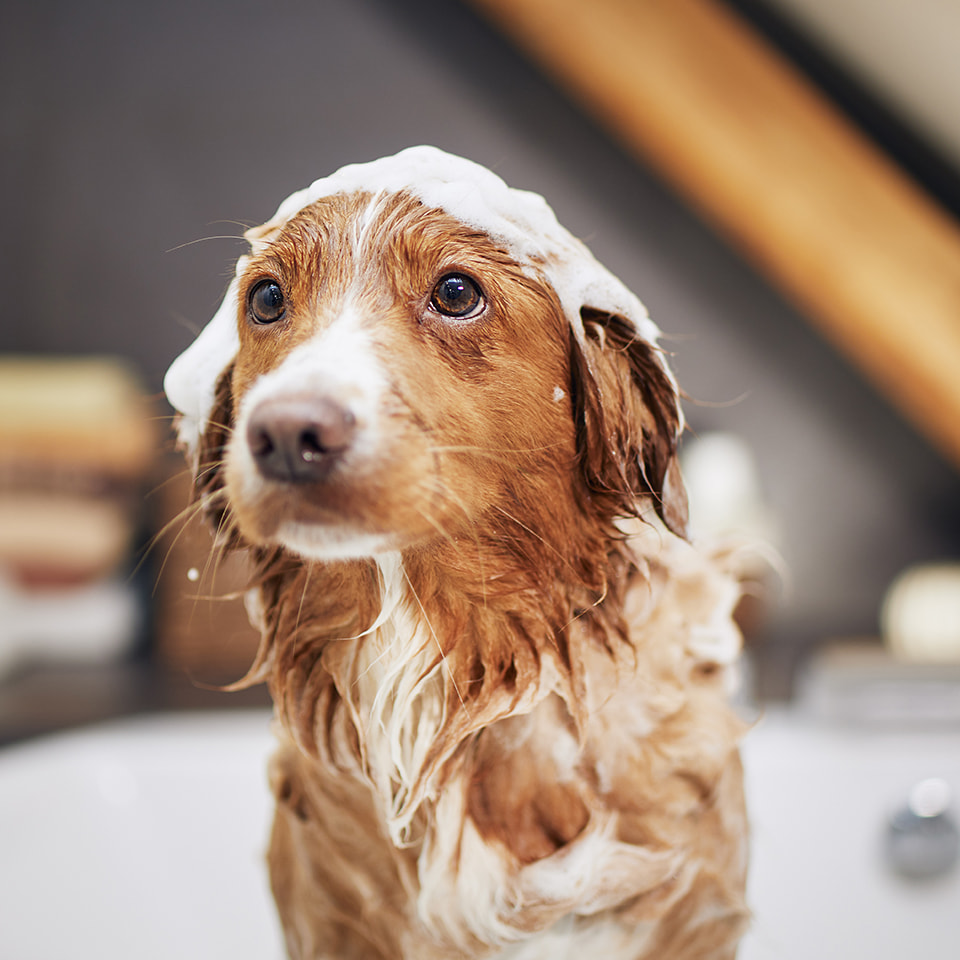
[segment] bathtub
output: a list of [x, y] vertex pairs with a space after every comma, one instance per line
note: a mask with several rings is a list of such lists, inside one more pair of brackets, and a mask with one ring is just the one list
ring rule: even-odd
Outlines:
[[[280, 960], [285, 956], [268, 889], [264, 860], [271, 810], [264, 769], [272, 744], [267, 711], [174, 714], [135, 719], [64, 734], [0, 750], [0, 959], [5, 960]], [[917, 782], [934, 776], [960, 794], [960, 731], [910, 733], [866, 730], [822, 723], [789, 711], [770, 711], [748, 736], [743, 748], [754, 837], [749, 895], [755, 922], [740, 951], [740, 960], [951, 960], [960, 956], [960, 873], [953, 868], [923, 879], [904, 877], [888, 858], [890, 821]]]

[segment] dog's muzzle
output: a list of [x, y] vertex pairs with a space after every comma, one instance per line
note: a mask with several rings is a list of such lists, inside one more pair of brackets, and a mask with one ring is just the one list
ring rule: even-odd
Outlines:
[[356, 433], [356, 418], [350, 410], [330, 399], [319, 397], [285, 397], [265, 399], [251, 412], [246, 429], [247, 444], [259, 472], [266, 479], [291, 483], [313, 483], [323, 481], [351, 447]]

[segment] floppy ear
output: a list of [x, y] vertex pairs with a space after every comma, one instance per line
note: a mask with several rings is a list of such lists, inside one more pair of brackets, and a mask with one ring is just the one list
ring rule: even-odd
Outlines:
[[233, 429], [234, 409], [232, 385], [233, 363], [230, 363], [216, 381], [213, 405], [197, 446], [193, 488], [194, 498], [203, 502], [203, 512], [216, 531], [222, 530], [226, 504], [224, 491], [223, 468], [227, 445]]
[[582, 474], [591, 499], [609, 521], [618, 516], [637, 516], [649, 498], [668, 529], [683, 537], [687, 532], [687, 499], [677, 459], [677, 448], [682, 421], [676, 388], [658, 356], [658, 348], [639, 337], [634, 326], [616, 314], [585, 307], [580, 310], [585, 334], [582, 343], [573, 340], [571, 369], [573, 402], [577, 428], [577, 446]]

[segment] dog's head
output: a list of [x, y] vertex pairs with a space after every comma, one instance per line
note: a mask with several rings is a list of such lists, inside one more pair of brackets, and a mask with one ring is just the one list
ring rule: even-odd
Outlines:
[[575, 506], [607, 526], [652, 505], [672, 530], [683, 532], [686, 500], [675, 462], [682, 421], [674, 382], [655, 343], [657, 332], [640, 303], [561, 226], [540, 196], [510, 189], [489, 170], [424, 146], [373, 163], [347, 167], [286, 200], [272, 220], [246, 233], [251, 246], [211, 323], [166, 374], [166, 394], [181, 413], [180, 439], [195, 453], [199, 489], [226, 506], [243, 540], [319, 559], [358, 557], [471, 535], [486, 516], [507, 516], [519, 524]]

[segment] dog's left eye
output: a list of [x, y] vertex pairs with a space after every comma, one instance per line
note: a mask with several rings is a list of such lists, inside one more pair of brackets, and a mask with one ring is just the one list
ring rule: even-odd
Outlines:
[[248, 296], [248, 305], [250, 314], [255, 323], [266, 324], [272, 323], [282, 318], [285, 312], [285, 302], [282, 290], [278, 283], [274, 280], [266, 279], [255, 285]]
[[467, 275], [452, 273], [441, 278], [434, 288], [431, 298], [431, 306], [439, 313], [447, 317], [466, 319], [477, 315], [484, 306], [483, 296], [477, 284]]

